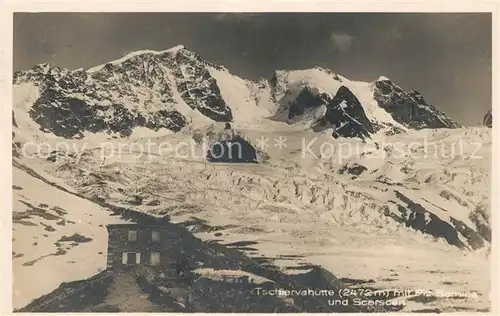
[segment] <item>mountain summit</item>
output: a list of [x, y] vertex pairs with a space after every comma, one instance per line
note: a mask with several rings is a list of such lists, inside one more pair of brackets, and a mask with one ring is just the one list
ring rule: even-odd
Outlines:
[[87, 133], [107, 133], [125, 137], [130, 136], [134, 128], [141, 127], [156, 131], [166, 129], [176, 132], [192, 124], [216, 122], [245, 121], [266, 118], [285, 121], [290, 124], [300, 121], [316, 127], [328, 128], [334, 127], [334, 136], [366, 138], [377, 132], [397, 132], [407, 129], [438, 128], [454, 128], [460, 125], [425, 101], [417, 91], [405, 92], [399, 86], [383, 76], [373, 82], [362, 82], [352, 81], [329, 70], [318, 67], [304, 70], [278, 70], [272, 79], [256, 82], [243, 79], [230, 73], [225, 67], [208, 62], [181, 44], [170, 49], [162, 51], [145, 50], [130, 53], [122, 58], [88, 69], [67, 70], [47, 64], [38, 65], [27, 71], [14, 73], [14, 85], [17, 95], [31, 104], [23, 103], [22, 108], [42, 131], [64, 138], [81, 138]]

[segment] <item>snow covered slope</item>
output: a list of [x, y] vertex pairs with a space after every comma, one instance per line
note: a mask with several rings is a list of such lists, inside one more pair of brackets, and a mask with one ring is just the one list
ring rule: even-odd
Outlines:
[[[63, 282], [68, 282], [76, 279], [91, 277], [106, 267], [107, 237], [106, 224], [122, 222], [106, 210], [87, 200], [71, 194], [71, 188], [66, 192], [49, 184], [55, 180], [46, 174], [37, 172], [21, 164], [15, 164], [13, 170], [13, 271], [14, 275], [13, 294], [13, 305], [15, 309], [27, 304], [32, 300], [51, 291]], [[67, 187], [61, 182], [62, 187]]]
[[[154, 155], [144, 160], [129, 154], [115, 155], [102, 163], [93, 148], [79, 158], [60, 151], [54, 159], [30, 159], [29, 164], [65, 182], [83, 195], [153, 215], [170, 215], [175, 222], [183, 223], [200, 238], [207, 241], [217, 240], [226, 244], [248, 241], [253, 246], [240, 249], [250, 256], [269, 258], [282, 269], [292, 273], [310, 264], [317, 264], [334, 273], [340, 278], [364, 280], [374, 287], [388, 289], [441, 289], [449, 292], [476, 293], [472, 298], [455, 297], [439, 298], [430, 302], [419, 302], [418, 297], [408, 301], [405, 312], [433, 308], [441, 311], [484, 310], [489, 306], [489, 265], [489, 251], [491, 236], [489, 197], [491, 158], [491, 130], [487, 128], [476, 129], [424, 130], [390, 136], [388, 143], [379, 145], [379, 149], [368, 144], [360, 154], [347, 155], [341, 160], [314, 157], [310, 154], [304, 159], [300, 150], [302, 137], [315, 138], [317, 134], [311, 131], [291, 131], [281, 134], [289, 139], [287, 148], [267, 150], [268, 160], [262, 164], [207, 163], [204, 157], [184, 157]], [[449, 147], [461, 138], [465, 143], [462, 155], [443, 156], [431, 150], [442, 150], [430, 143], [428, 148], [414, 146], [404, 155], [399, 154], [394, 146], [419, 141], [424, 144], [424, 138]], [[241, 130], [241, 135], [253, 141], [256, 137], [276, 135], [277, 131]], [[160, 137], [162, 141], [180, 141], [189, 135], [174, 134]], [[319, 155], [321, 141], [332, 140], [326, 133], [311, 148], [311, 152]], [[363, 145], [362, 140], [350, 139], [351, 144]], [[192, 220], [193, 216], [204, 221], [205, 225]]]

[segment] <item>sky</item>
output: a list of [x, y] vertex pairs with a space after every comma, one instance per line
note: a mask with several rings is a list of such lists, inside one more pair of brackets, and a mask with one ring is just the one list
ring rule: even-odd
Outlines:
[[492, 26], [490, 13], [195, 13], [15, 13], [14, 18], [14, 70], [25, 70], [44, 62], [69, 69], [88, 68], [119, 58], [132, 51], [147, 49], [162, 50], [181, 44], [211, 62], [224, 65], [231, 73], [247, 79], [271, 78], [275, 69], [303, 69], [318, 66], [324, 67], [353, 80], [372, 81], [383, 75], [400, 85], [404, 90], [419, 90], [426, 100], [456, 120], [467, 125], [478, 125], [491, 106], [492, 95]]

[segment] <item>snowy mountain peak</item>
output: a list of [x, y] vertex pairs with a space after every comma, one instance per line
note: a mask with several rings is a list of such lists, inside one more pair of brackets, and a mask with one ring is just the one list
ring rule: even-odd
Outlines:
[[273, 78], [256, 82], [243, 79], [232, 74], [224, 67], [204, 60], [201, 56], [182, 45], [178, 45], [169, 49], [160, 51], [142, 50], [129, 53], [120, 58], [89, 69], [67, 70], [47, 64], [38, 65], [29, 70], [13, 74], [15, 87], [30, 84], [38, 90], [32, 104], [21, 106], [24, 112], [27, 108], [32, 119], [42, 131], [66, 138], [83, 137], [86, 132], [95, 133], [102, 132], [129, 136], [136, 127], [144, 127], [157, 131], [164, 129], [178, 131], [189, 125], [204, 125], [215, 122], [243, 121], [248, 122], [271, 119], [294, 124], [299, 121], [312, 128], [326, 123], [357, 129], [346, 131], [338, 136], [366, 138], [377, 132], [391, 133], [400, 132], [410, 128], [451, 128], [460, 126], [435, 108], [426, 103], [421, 94], [415, 91], [406, 92], [382, 75], [376, 82], [363, 82], [350, 80], [328, 69], [320, 67], [297, 70], [275, 70]]
[[183, 49], [187, 49], [186, 48], [183, 44], [178, 44], [180, 45], [177, 45], [167, 50], [168, 51], [175, 52]]
[[56, 73], [62, 70], [59, 67], [55, 66], [48, 62], [45, 63], [43, 63], [35, 65], [32, 69], [31, 69], [28, 71], [32, 73], [47, 74]]
[[128, 53], [123, 57], [105, 64], [99, 65], [88, 69], [88, 72], [95, 72], [100, 70], [108, 64], [118, 65], [119, 64], [136, 57], [145, 57], [145, 55], [154, 55], [159, 56], [167, 54], [176, 56], [175, 55], [178, 53], [185, 50], [186, 55], [193, 54], [193, 52], [189, 52], [185, 47], [185, 46], [181, 44], [168, 49], [159, 51], [153, 50], [141, 50], [135, 51]]
[[385, 76], [381, 76], [375, 81], [390, 81], [390, 79]]
[[[319, 67], [309, 69], [297, 70], [283, 70], [275, 71], [275, 75], [271, 81], [273, 98], [279, 106], [277, 118], [290, 122], [303, 121], [310, 121], [314, 128], [324, 129], [333, 123], [336, 127], [342, 126], [345, 130], [337, 136], [369, 138], [371, 134], [381, 132], [387, 134], [397, 133], [409, 129], [434, 128], [454, 128], [460, 126], [433, 106], [427, 103], [419, 92], [415, 91], [407, 92], [383, 75], [373, 82], [363, 82], [350, 80], [330, 70]], [[317, 112], [324, 113], [324, 107], [331, 108], [325, 112], [330, 114], [316, 122]], [[349, 105], [347, 113], [341, 106], [343, 100]], [[315, 91], [314, 96], [309, 91]]]
[[50, 63], [46, 62], [46, 63], [39, 64], [34, 67], [35, 69], [39, 69], [43, 72], [45, 73], [49, 72], [52, 67], [53, 67]]

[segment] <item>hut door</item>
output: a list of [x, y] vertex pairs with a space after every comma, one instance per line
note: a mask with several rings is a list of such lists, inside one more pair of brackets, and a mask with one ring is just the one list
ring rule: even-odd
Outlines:
[[127, 264], [136, 264], [136, 262], [137, 258], [136, 253], [130, 252], [131, 253], [127, 253]]

